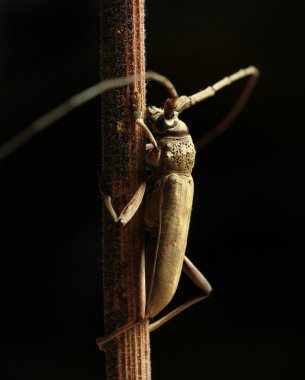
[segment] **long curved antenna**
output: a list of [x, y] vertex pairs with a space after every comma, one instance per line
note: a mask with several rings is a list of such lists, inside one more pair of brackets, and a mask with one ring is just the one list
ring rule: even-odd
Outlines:
[[251, 76], [246, 85], [240, 96], [235, 103], [229, 112], [225, 116], [211, 131], [195, 142], [195, 146], [197, 150], [199, 150], [205, 147], [223, 133], [235, 119], [244, 107], [248, 100], [256, 84], [257, 80], [259, 76], [259, 71], [254, 67], [252, 66], [247, 69], [243, 71], [245, 75], [238, 78], [236, 80], [243, 78], [244, 76], [251, 75]]
[[37, 134], [68, 114], [72, 111], [94, 98], [102, 94], [106, 91], [133, 83], [134, 81], [143, 79], [156, 81], [167, 89], [171, 97], [178, 97], [175, 87], [166, 77], [153, 71], [149, 71], [144, 74], [137, 74], [126, 77], [122, 77], [106, 80], [98, 83], [71, 97], [67, 100], [32, 123], [15, 136], [0, 146], [0, 160], [1, 160], [23, 145]]
[[250, 76], [250, 77], [242, 93], [232, 108], [224, 118], [208, 133], [195, 143], [196, 149], [199, 150], [207, 145], [225, 131], [232, 122], [237, 116], [246, 104], [259, 76], [259, 70], [254, 66], [249, 66], [248, 68], [242, 69], [231, 75], [221, 80], [201, 91], [190, 96], [182, 96], [177, 99], [177, 111], [181, 112], [197, 103], [215, 95], [221, 89], [245, 77]]

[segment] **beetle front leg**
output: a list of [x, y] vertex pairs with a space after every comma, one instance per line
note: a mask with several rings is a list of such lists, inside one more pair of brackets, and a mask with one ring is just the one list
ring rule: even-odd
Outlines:
[[133, 96], [133, 112], [136, 124], [142, 127], [147, 137], [154, 147], [157, 148], [157, 143], [153, 135], [149, 129], [146, 125], [143, 119], [143, 117], [140, 106], [140, 98], [139, 93], [136, 92]]
[[161, 149], [157, 147], [155, 147], [151, 144], [146, 144], [146, 153], [147, 151], [146, 158], [146, 163], [148, 167], [153, 167], [157, 166], [161, 156]]
[[195, 297], [179, 306], [171, 312], [166, 315], [150, 325], [149, 328], [150, 332], [157, 329], [177, 315], [188, 308], [196, 303], [201, 301], [207, 298], [212, 291], [212, 287], [204, 276], [185, 255], [183, 265], [183, 270], [190, 280], [202, 290], [204, 294], [199, 296]]

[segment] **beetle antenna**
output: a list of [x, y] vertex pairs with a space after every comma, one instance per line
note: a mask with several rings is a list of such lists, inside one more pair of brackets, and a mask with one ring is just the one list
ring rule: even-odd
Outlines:
[[225, 131], [234, 120], [244, 107], [248, 100], [256, 84], [259, 74], [258, 69], [254, 66], [249, 66], [248, 68], [242, 69], [231, 75], [226, 77], [203, 90], [190, 96], [180, 96], [177, 100], [176, 105], [176, 109], [179, 113], [204, 100], [215, 95], [219, 91], [223, 88], [235, 82], [248, 76], [250, 77], [243, 91], [230, 111], [210, 132], [197, 141], [195, 145], [197, 149], [201, 149], [207, 145]]
[[148, 71], [147, 73], [131, 75], [128, 77], [121, 77], [102, 81], [86, 89], [71, 97], [64, 102], [33, 122], [13, 137], [0, 146], [0, 161], [7, 156], [19, 148], [39, 133], [68, 114], [72, 111], [98, 96], [109, 90], [121, 87], [133, 83], [134, 81], [143, 79], [156, 81], [157, 82], [167, 89], [171, 98], [177, 98], [178, 96], [177, 92], [171, 81], [164, 76], [152, 71]]
[[248, 72], [251, 76], [246, 85], [246, 86], [237, 100], [231, 109], [219, 123], [209, 132], [197, 141], [195, 142], [195, 146], [197, 150], [199, 150], [205, 147], [223, 133], [230, 125], [235, 119], [242, 110], [246, 104], [256, 84], [259, 74], [258, 70], [253, 66], [248, 69], [253, 68], [252, 76], [250, 69]]

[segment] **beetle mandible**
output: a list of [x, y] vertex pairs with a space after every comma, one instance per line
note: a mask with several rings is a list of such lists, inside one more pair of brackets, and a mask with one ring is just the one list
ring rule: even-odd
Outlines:
[[192, 175], [196, 151], [189, 131], [185, 123], [179, 119], [179, 114], [187, 108], [212, 96], [222, 88], [246, 76], [250, 76], [247, 86], [234, 106], [222, 121], [208, 134], [198, 141], [197, 147], [201, 148], [206, 145], [226, 129], [243, 107], [249, 96], [256, 82], [259, 73], [256, 67], [251, 66], [235, 73], [191, 96], [179, 96], [170, 81], [163, 77], [160, 81], [168, 90], [171, 96], [165, 103], [163, 109], [148, 105], [143, 119], [140, 109], [139, 94], [134, 94], [133, 100], [135, 122], [143, 128], [150, 142], [146, 147], [147, 153], [146, 160], [147, 166], [153, 171], [146, 183], [142, 184], [129, 203], [118, 216], [112, 205], [110, 196], [105, 194], [101, 190], [105, 205], [115, 222], [119, 222], [123, 225], [127, 224], [136, 212], [144, 198], [144, 215], [146, 238], [144, 265], [141, 270], [146, 288], [145, 308], [137, 321], [129, 323], [106, 336], [97, 339], [98, 346], [102, 351], [105, 344], [144, 319], [149, 319], [155, 316], [167, 306], [176, 292], [182, 270], [202, 290], [203, 294], [192, 299], [150, 325], [150, 331], [159, 327], [190, 306], [208, 297], [212, 289], [210, 284], [203, 275], [185, 255], [193, 199], [194, 187]]

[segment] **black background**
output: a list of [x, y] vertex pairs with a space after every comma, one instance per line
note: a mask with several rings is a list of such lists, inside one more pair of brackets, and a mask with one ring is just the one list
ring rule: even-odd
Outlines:
[[[205, 274], [214, 287], [214, 293], [208, 301], [192, 308], [152, 335], [152, 367], [154, 379], [305, 379], [304, 358], [304, 264], [304, 115], [302, 78], [304, 67], [304, 2], [300, 0], [243, 1], [239, 0], [167, 1], [153, 0], [146, 4], [147, 48], [147, 67], [166, 75], [174, 82], [180, 93], [191, 94], [248, 64], [255, 64], [261, 71], [260, 80], [246, 108], [235, 123], [223, 136], [199, 153], [194, 173], [196, 189], [187, 254]], [[97, 185], [100, 157], [100, 103], [97, 99], [68, 116], [0, 163], [1, 271], [1, 379], [105, 379], [104, 356], [95, 346], [95, 337], [103, 335], [103, 315], [100, 264], [100, 202]], [[1, 61], [1, 143], [67, 97], [99, 80], [99, 1], [45, 0], [2, 0]], [[205, 133], [225, 114], [242, 88], [242, 82], [183, 114], [195, 139]], [[167, 94], [153, 83], [148, 88], [148, 102], [161, 106]], [[199, 292], [184, 277], [174, 304]]]

